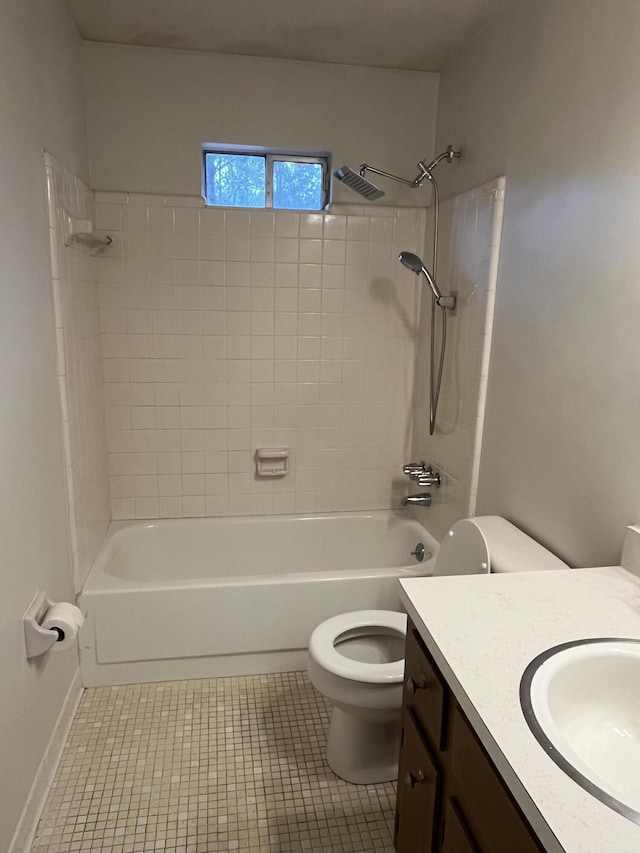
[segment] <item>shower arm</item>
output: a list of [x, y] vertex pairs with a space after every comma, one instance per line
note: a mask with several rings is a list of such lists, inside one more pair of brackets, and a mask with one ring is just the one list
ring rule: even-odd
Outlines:
[[360, 176], [364, 177], [366, 172], [368, 171], [414, 188], [420, 186], [426, 175], [419, 176], [412, 181], [376, 168], [367, 164], [361, 164], [359, 171]]
[[359, 171], [360, 176], [364, 178], [367, 171], [385, 177], [413, 188], [421, 186], [425, 179], [432, 181], [433, 179], [431, 172], [444, 158], [450, 163], [453, 159], [461, 157], [461, 152], [453, 150], [453, 146], [448, 146], [446, 151], [427, 164], [424, 160], [418, 161], [417, 166], [419, 173], [414, 180], [409, 180], [376, 168], [367, 164], [361, 164]]
[[383, 172], [382, 169], [376, 169], [375, 166], [371, 166], [367, 163], [363, 163], [360, 167], [360, 177], [364, 178], [366, 172], [372, 172], [376, 175], [382, 175], [383, 178], [391, 178], [392, 181], [396, 181], [400, 184], [405, 184], [405, 186], [415, 188], [421, 185], [425, 178], [432, 178], [422, 159], [418, 164], [421, 173], [415, 177], [412, 181], [408, 181], [406, 178], [402, 178], [398, 175], [392, 175], [391, 172]]

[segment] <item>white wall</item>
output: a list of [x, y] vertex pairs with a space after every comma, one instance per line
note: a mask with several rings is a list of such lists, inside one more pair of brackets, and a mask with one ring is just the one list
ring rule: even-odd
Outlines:
[[452, 195], [504, 172], [507, 190], [478, 511], [504, 513], [576, 565], [617, 563], [619, 559], [624, 526], [640, 519], [640, 454], [637, 449], [640, 414], [640, 253], [637, 246], [640, 221], [640, 5], [621, 0], [579, 4], [566, 0], [541, 5], [518, 0], [490, 24], [441, 74], [437, 148], [450, 141], [465, 148], [465, 158], [443, 174], [444, 189]]
[[21, 616], [39, 587], [55, 598], [69, 597], [72, 590], [56, 368], [44, 185], [43, 146], [83, 175], [87, 175], [81, 101], [78, 95], [80, 52], [78, 37], [62, 6], [58, 1], [8, 0], [0, 5], [0, 113], [3, 122], [0, 137], [0, 256], [2, 260], [0, 330], [0, 501], [1, 583], [3, 614], [0, 623], [0, 671], [2, 675], [2, 712], [0, 719], [0, 850], [6, 851], [78, 662], [74, 654], [56, 654], [35, 664], [25, 661]]
[[[433, 153], [438, 74], [347, 66], [92, 43], [84, 45], [87, 113], [92, 188], [100, 190], [199, 195], [201, 186], [201, 143], [248, 144], [295, 149], [332, 151], [334, 167], [346, 163], [354, 167], [365, 161], [385, 170], [414, 178], [416, 161]], [[388, 204], [429, 205], [430, 189], [411, 190], [385, 180]], [[357, 196], [340, 185], [334, 199], [351, 203]]]

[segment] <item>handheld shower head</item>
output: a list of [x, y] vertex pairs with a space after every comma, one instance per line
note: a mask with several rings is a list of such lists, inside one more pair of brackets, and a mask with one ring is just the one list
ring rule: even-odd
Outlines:
[[443, 296], [436, 283], [419, 256], [407, 251], [403, 251], [398, 255], [398, 260], [408, 269], [418, 275], [424, 275], [429, 285], [436, 302], [440, 307], [447, 308], [454, 310], [456, 305], [456, 296]]
[[419, 275], [425, 268], [421, 259], [413, 253], [407, 251], [403, 251], [398, 255], [398, 259], [406, 268]]
[[385, 195], [385, 193], [372, 183], [356, 172], [347, 166], [344, 166], [334, 172], [334, 177], [368, 200], [375, 200]]

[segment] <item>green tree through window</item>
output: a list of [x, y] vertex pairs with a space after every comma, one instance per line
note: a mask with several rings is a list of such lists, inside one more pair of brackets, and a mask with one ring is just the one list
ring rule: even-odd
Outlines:
[[233, 152], [205, 152], [205, 200], [208, 205], [236, 207], [249, 207], [309, 210], [321, 210], [326, 202], [324, 190], [325, 178], [328, 166], [326, 159], [322, 157], [314, 158], [291, 155], [291, 160], [279, 155], [234, 153]]
[[246, 207], [265, 207], [266, 191], [266, 162], [264, 157], [244, 155], [210, 153], [205, 156], [206, 196], [207, 204]]
[[322, 165], [317, 163], [291, 162], [275, 160], [273, 166], [273, 208], [317, 210], [322, 209], [322, 184], [323, 172]]

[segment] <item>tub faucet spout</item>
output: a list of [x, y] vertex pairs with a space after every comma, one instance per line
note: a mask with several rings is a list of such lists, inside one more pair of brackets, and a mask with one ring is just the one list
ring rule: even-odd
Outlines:
[[430, 493], [421, 493], [421, 494], [406, 496], [402, 499], [401, 504], [402, 507], [413, 506], [430, 507], [432, 500]]

